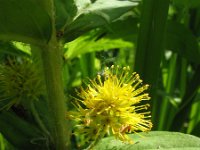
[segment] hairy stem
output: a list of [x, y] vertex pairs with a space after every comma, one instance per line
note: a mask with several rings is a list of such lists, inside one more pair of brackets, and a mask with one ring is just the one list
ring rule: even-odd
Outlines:
[[64, 91], [62, 79], [62, 53], [58, 43], [55, 36], [53, 36], [51, 40], [47, 46], [43, 48], [42, 53], [42, 58], [44, 71], [45, 81], [46, 81], [47, 95], [48, 100], [52, 119], [51, 117], [52, 128], [53, 126], [52, 132], [54, 139], [55, 149], [60, 150], [68, 149], [70, 148], [69, 137], [69, 129], [71, 129], [67, 126], [66, 117], [65, 119], [66, 109]]
[[43, 46], [40, 47], [41, 62], [43, 66], [44, 77], [46, 85], [47, 94], [48, 102], [47, 106], [49, 107], [50, 111], [50, 118], [49, 118], [51, 125], [51, 135], [53, 138], [54, 144], [53, 142], [54, 146], [52, 149], [61, 150], [69, 150], [71, 149], [70, 144], [69, 137], [70, 139], [70, 128], [69, 123], [65, 117], [67, 105], [65, 102], [64, 90], [62, 78], [62, 49], [59, 45], [59, 42], [56, 37], [55, 16], [54, 0], [49, 0], [47, 4], [46, 5], [48, 9], [51, 18], [52, 24], [52, 32], [51, 37], [47, 44]]

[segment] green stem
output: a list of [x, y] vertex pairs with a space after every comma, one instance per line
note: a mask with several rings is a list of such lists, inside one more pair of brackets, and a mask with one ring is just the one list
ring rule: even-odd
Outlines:
[[[49, 116], [52, 118], [49, 118], [51, 124], [50, 125], [51, 129], [50, 133], [53, 138], [54, 146], [55, 144], [55, 149], [59, 150], [62, 149], [70, 149], [69, 136], [69, 130], [67, 131], [66, 129], [71, 129], [67, 125], [65, 121], [66, 107], [63, 84], [62, 79], [62, 49], [60, 48], [55, 36], [52, 36], [52, 38], [47, 45], [43, 47], [31, 46], [32, 49], [33, 59], [36, 63], [38, 67], [38, 68], [42, 75], [41, 76], [46, 82], [46, 92], [48, 101], [47, 108], [48, 106], [51, 114]], [[47, 132], [43, 126], [38, 118], [36, 113], [34, 113], [34, 117], [37, 121], [40, 127], [46, 134]], [[32, 111], [34, 112], [34, 108], [32, 106]]]
[[94, 62], [95, 58], [95, 53], [87, 53], [83, 55], [82, 54], [80, 61], [81, 68], [83, 75], [82, 77], [85, 78], [89, 77], [90, 78], [94, 78], [95, 72]]
[[0, 134], [0, 148], [1, 150], [5, 150], [5, 144], [3, 136]]
[[98, 144], [96, 143], [100, 143], [98, 142], [103, 138], [104, 134], [104, 131], [103, 130], [99, 130], [96, 136], [96, 137], [92, 143], [85, 149], [83, 150], [91, 150]]
[[[166, 92], [170, 95], [171, 95], [174, 89], [174, 85], [176, 77], [176, 73], [177, 65], [176, 67], [177, 61], [177, 56], [178, 55], [174, 54], [171, 59], [170, 61], [170, 65], [168, 71], [168, 77], [166, 87]], [[163, 100], [162, 104], [159, 106], [162, 108], [160, 112], [158, 128], [158, 130], [162, 130], [166, 129], [168, 123], [170, 119], [168, 118], [167, 117], [170, 112], [170, 111], [168, 110], [172, 109], [169, 107], [171, 107], [170, 102], [168, 97], [164, 97]], [[168, 113], [165, 112], [169, 111]]]
[[54, 146], [56, 150], [69, 150], [71, 149], [70, 144], [70, 127], [65, 116], [67, 110], [66, 107], [67, 106], [65, 100], [63, 83], [62, 78], [62, 49], [59, 45], [59, 43], [56, 36], [56, 30], [55, 13], [54, 0], [50, 0], [48, 1], [47, 1], [46, 5], [49, 11], [51, 19], [52, 19], [52, 33], [51, 38], [47, 44], [43, 46], [40, 47], [40, 50], [43, 67], [44, 77], [46, 84], [47, 95], [48, 101], [48, 105], [50, 110], [50, 114], [51, 118], [48, 118], [52, 121], [50, 121], [52, 129], [51, 130], [51, 134], [53, 138], [54, 142]]
[[47, 91], [47, 97], [49, 101], [49, 104], [51, 116], [51, 121], [53, 129], [52, 130], [52, 134], [54, 138], [55, 146], [56, 150], [61, 150], [70, 149], [69, 136], [69, 127], [67, 124], [65, 116], [66, 112], [66, 107], [62, 77], [62, 52], [57, 41], [56, 36], [52, 36], [52, 38], [49, 43], [46, 47], [43, 47], [42, 54], [42, 58], [45, 78]]

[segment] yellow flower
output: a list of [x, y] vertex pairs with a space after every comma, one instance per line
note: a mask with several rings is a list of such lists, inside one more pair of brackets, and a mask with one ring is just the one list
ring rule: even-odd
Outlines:
[[149, 100], [150, 98], [148, 94], [143, 92], [148, 89], [148, 85], [142, 85], [142, 81], [137, 73], [130, 73], [129, 67], [122, 68], [112, 66], [104, 70], [103, 75], [98, 75], [94, 80], [90, 80], [88, 85], [86, 89], [82, 88], [80, 93], [77, 95], [81, 98], [76, 101], [76, 107], [78, 111], [71, 113], [71, 118], [78, 122], [77, 128], [77, 132], [86, 136], [87, 140], [95, 140], [106, 135], [114, 135], [118, 139], [122, 140], [122, 141], [131, 143], [132, 142], [128, 136], [127, 133], [142, 131], [148, 131], [152, 128], [152, 124], [150, 118], [150, 113], [151, 112], [147, 111], [149, 104], [140, 104], [140, 102], [145, 100]]

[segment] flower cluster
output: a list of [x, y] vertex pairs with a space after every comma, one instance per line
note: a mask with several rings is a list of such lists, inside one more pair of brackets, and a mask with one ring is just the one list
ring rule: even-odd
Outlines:
[[38, 99], [38, 97], [44, 93], [44, 87], [42, 83], [41, 79], [38, 73], [38, 70], [34, 64], [29, 60], [22, 59], [20, 60], [12, 59], [8, 59], [6, 64], [1, 64], [0, 67], [0, 109], [5, 109], [3, 108], [9, 109], [11, 106], [21, 104], [27, 103], [31, 100]]
[[113, 135], [118, 139], [122, 140], [122, 141], [131, 143], [132, 142], [127, 133], [142, 131], [148, 131], [152, 128], [152, 124], [150, 118], [150, 113], [151, 112], [147, 111], [149, 104], [140, 104], [141, 101], [148, 100], [150, 99], [149, 95], [143, 92], [148, 89], [148, 85], [142, 85], [142, 81], [137, 73], [130, 73], [130, 68], [128, 67], [121, 68], [118, 66], [113, 66], [105, 69], [102, 75], [98, 75], [94, 80], [90, 80], [88, 85], [86, 89], [81, 88], [81, 92], [77, 94], [80, 98], [74, 103], [78, 111], [70, 113], [71, 118], [78, 122], [77, 128], [77, 132], [85, 135], [86, 140], [96, 140], [100, 137], [104, 137], [106, 134]]

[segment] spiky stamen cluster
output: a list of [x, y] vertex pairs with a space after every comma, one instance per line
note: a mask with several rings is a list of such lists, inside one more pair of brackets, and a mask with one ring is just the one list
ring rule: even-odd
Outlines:
[[29, 60], [22, 59], [21, 61], [17, 61], [16, 59], [8, 59], [8, 60], [7, 64], [1, 64], [0, 67], [0, 94], [1, 92], [0, 99], [1, 109], [5, 109], [3, 108], [9, 109], [11, 106], [16, 105], [23, 103], [27, 103], [27, 101], [30, 101], [36, 99], [41, 95], [44, 94], [44, 87], [42, 83], [41, 79], [38, 73], [36, 66]]
[[90, 80], [90, 84], [88, 85], [86, 90], [82, 89], [80, 93], [78, 93], [80, 100], [76, 101], [76, 105], [78, 112], [71, 113], [72, 119], [77, 120], [79, 124], [77, 125], [79, 133], [84, 133], [88, 140], [96, 140], [97, 138], [105, 136], [105, 134], [113, 134], [116, 138], [126, 142], [131, 142], [130, 138], [125, 134], [127, 133], [141, 131], [147, 131], [152, 128], [152, 124], [150, 118], [150, 113], [151, 112], [147, 111], [149, 104], [145, 104], [139, 105], [140, 101], [149, 100], [150, 98], [148, 94], [143, 92], [148, 89], [148, 85], [142, 85], [142, 81], [137, 73], [130, 73], [130, 68], [126, 67], [122, 68], [111, 66], [111, 68], [105, 68], [103, 75], [98, 75], [94, 80]]

